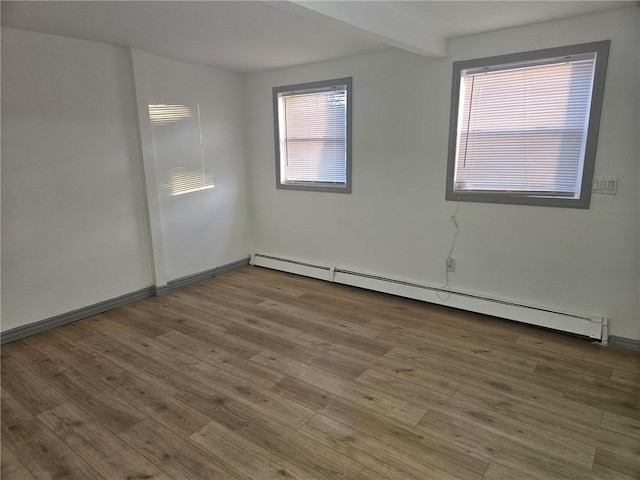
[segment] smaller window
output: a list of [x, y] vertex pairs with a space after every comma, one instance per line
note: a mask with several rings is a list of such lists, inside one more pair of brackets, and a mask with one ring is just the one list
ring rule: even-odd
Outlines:
[[280, 189], [306, 190], [345, 193], [351, 193], [351, 78], [341, 79], [278, 87], [273, 87], [273, 97], [276, 163], [276, 186]]
[[454, 63], [446, 198], [450, 200], [589, 208], [590, 197], [609, 45], [609, 40]]

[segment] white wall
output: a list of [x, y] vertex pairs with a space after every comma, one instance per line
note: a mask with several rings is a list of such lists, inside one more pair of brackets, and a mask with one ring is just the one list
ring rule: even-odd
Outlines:
[[[158, 215], [161, 226], [161, 239], [167, 280], [174, 280], [248, 257], [249, 252], [248, 187], [243, 135], [243, 75], [142, 53], [133, 60], [141, 62], [136, 67], [136, 84], [139, 95], [142, 91], [147, 97], [145, 103], [151, 105], [177, 105], [188, 108], [188, 117], [162, 124], [153, 123], [150, 128], [153, 151], [152, 166], [158, 179], [159, 210], [150, 209], [150, 215]], [[172, 169], [181, 168], [191, 171], [202, 166], [205, 173], [212, 176], [214, 188], [174, 195], [167, 185]], [[140, 121], [148, 122], [148, 116]], [[149, 168], [150, 161], [144, 163]]]
[[[158, 220], [161, 230], [153, 240], [162, 245], [163, 282], [195, 274], [248, 257], [250, 242], [246, 161], [243, 149], [243, 77], [239, 74], [144, 54], [136, 82], [147, 97], [142, 102], [181, 104], [200, 108], [200, 121], [182, 122], [151, 128], [145, 110], [138, 123], [132, 65], [128, 49], [87, 41], [2, 28], [2, 332], [139, 290], [155, 283], [149, 219]], [[172, 166], [192, 167], [199, 157], [216, 184], [213, 189], [173, 196], [162, 186], [153, 192], [145, 188], [144, 175], [163, 180]], [[143, 169], [139, 133], [140, 126], [151, 131], [152, 156]], [[156, 205], [147, 202], [146, 195], [156, 195]]]
[[150, 283], [150, 270], [132, 92], [126, 49], [96, 43], [2, 28], [2, 330], [6, 330], [139, 290]]
[[[638, 155], [639, 110], [638, 9], [629, 9], [452, 40], [450, 59], [428, 59], [397, 50], [323, 63], [243, 76], [144, 54], [143, 70], [147, 101], [200, 105], [205, 163], [214, 176], [215, 189], [173, 197], [160, 187], [158, 205], [148, 211], [162, 222], [163, 261], [169, 281], [245, 257], [250, 249], [439, 285], [444, 283], [444, 262], [454, 233], [449, 218], [456, 204], [444, 201], [451, 67], [453, 60], [611, 38], [612, 44], [595, 175], [620, 177], [618, 196], [594, 196], [590, 210], [461, 203], [459, 214], [460, 231], [455, 253], [457, 271], [451, 275], [452, 288], [612, 318], [612, 334], [640, 340], [639, 272], [640, 208]], [[154, 281], [130, 66], [126, 49], [106, 45], [2, 28], [2, 331], [138, 290]], [[354, 76], [354, 181], [351, 195], [276, 190], [271, 97], [272, 86]], [[154, 127], [156, 153], [149, 172], [161, 178], [172, 161]], [[177, 152], [193, 155], [193, 140], [187, 140]], [[250, 189], [246, 182], [247, 169], [243, 141], [249, 158]], [[246, 211], [250, 200], [253, 216]]]
[[[458, 264], [450, 279], [454, 289], [581, 313], [605, 315], [612, 319], [611, 334], [640, 340], [640, 314], [638, 302], [639, 268], [638, 126], [639, 122], [638, 8], [629, 9], [500, 31], [450, 41], [450, 59], [432, 60], [396, 50], [323, 63], [252, 74], [247, 76], [248, 150], [254, 202], [254, 250], [438, 285], [444, 284], [444, 264], [454, 232], [449, 218], [457, 204], [444, 201], [452, 61], [606, 39], [612, 40], [596, 165], [596, 175], [620, 177], [617, 196], [594, 195], [590, 210], [538, 207], [460, 203], [458, 218], [460, 229], [454, 255]], [[271, 97], [271, 87], [347, 76], [353, 76], [353, 191], [351, 195], [276, 190]]]

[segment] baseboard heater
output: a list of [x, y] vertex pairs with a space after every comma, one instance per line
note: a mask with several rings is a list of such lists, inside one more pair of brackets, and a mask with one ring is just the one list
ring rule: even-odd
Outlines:
[[598, 340], [604, 344], [608, 342], [609, 335], [608, 331], [609, 327], [608, 318], [602, 316], [582, 315], [574, 313], [558, 311], [543, 307], [524, 304], [503, 299], [494, 298], [415, 283], [410, 281], [386, 277], [331, 266], [326, 266], [259, 253], [251, 253], [250, 264], [253, 265], [319, 279], [413, 299], [493, 316], [579, 335]]

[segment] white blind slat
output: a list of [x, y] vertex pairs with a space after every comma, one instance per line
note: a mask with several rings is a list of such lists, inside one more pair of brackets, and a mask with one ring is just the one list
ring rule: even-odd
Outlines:
[[347, 161], [346, 156], [347, 128], [347, 95], [346, 86], [325, 91], [283, 95], [279, 95], [279, 109], [281, 118], [280, 139], [280, 149], [282, 157], [281, 168], [282, 181], [291, 183], [300, 182], [346, 184]]
[[584, 155], [596, 54], [587, 54], [575, 60], [561, 59], [511, 68], [501, 67], [487, 70], [473, 69], [462, 71], [457, 140], [454, 192], [488, 192], [544, 194], [554, 196], [577, 196], [580, 190], [582, 161]]

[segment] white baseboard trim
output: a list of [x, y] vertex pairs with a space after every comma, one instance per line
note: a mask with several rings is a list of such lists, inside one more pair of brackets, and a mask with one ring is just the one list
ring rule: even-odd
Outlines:
[[596, 315], [588, 315], [559, 311], [540, 306], [530, 305], [504, 299], [492, 298], [468, 292], [455, 291], [399, 279], [359, 272], [338, 267], [332, 267], [261, 253], [252, 253], [250, 263], [254, 265], [376, 291], [493, 316], [583, 336], [606, 343], [608, 339], [608, 318]]
[[170, 290], [198, 282], [249, 265], [249, 257], [241, 260], [227, 264], [202, 272], [184, 277], [171, 281], [166, 285], [158, 287], [150, 287], [72, 311], [11, 329], [0, 333], [0, 344], [4, 344], [60, 326], [138, 301], [151, 296], [159, 296], [170, 292]]

